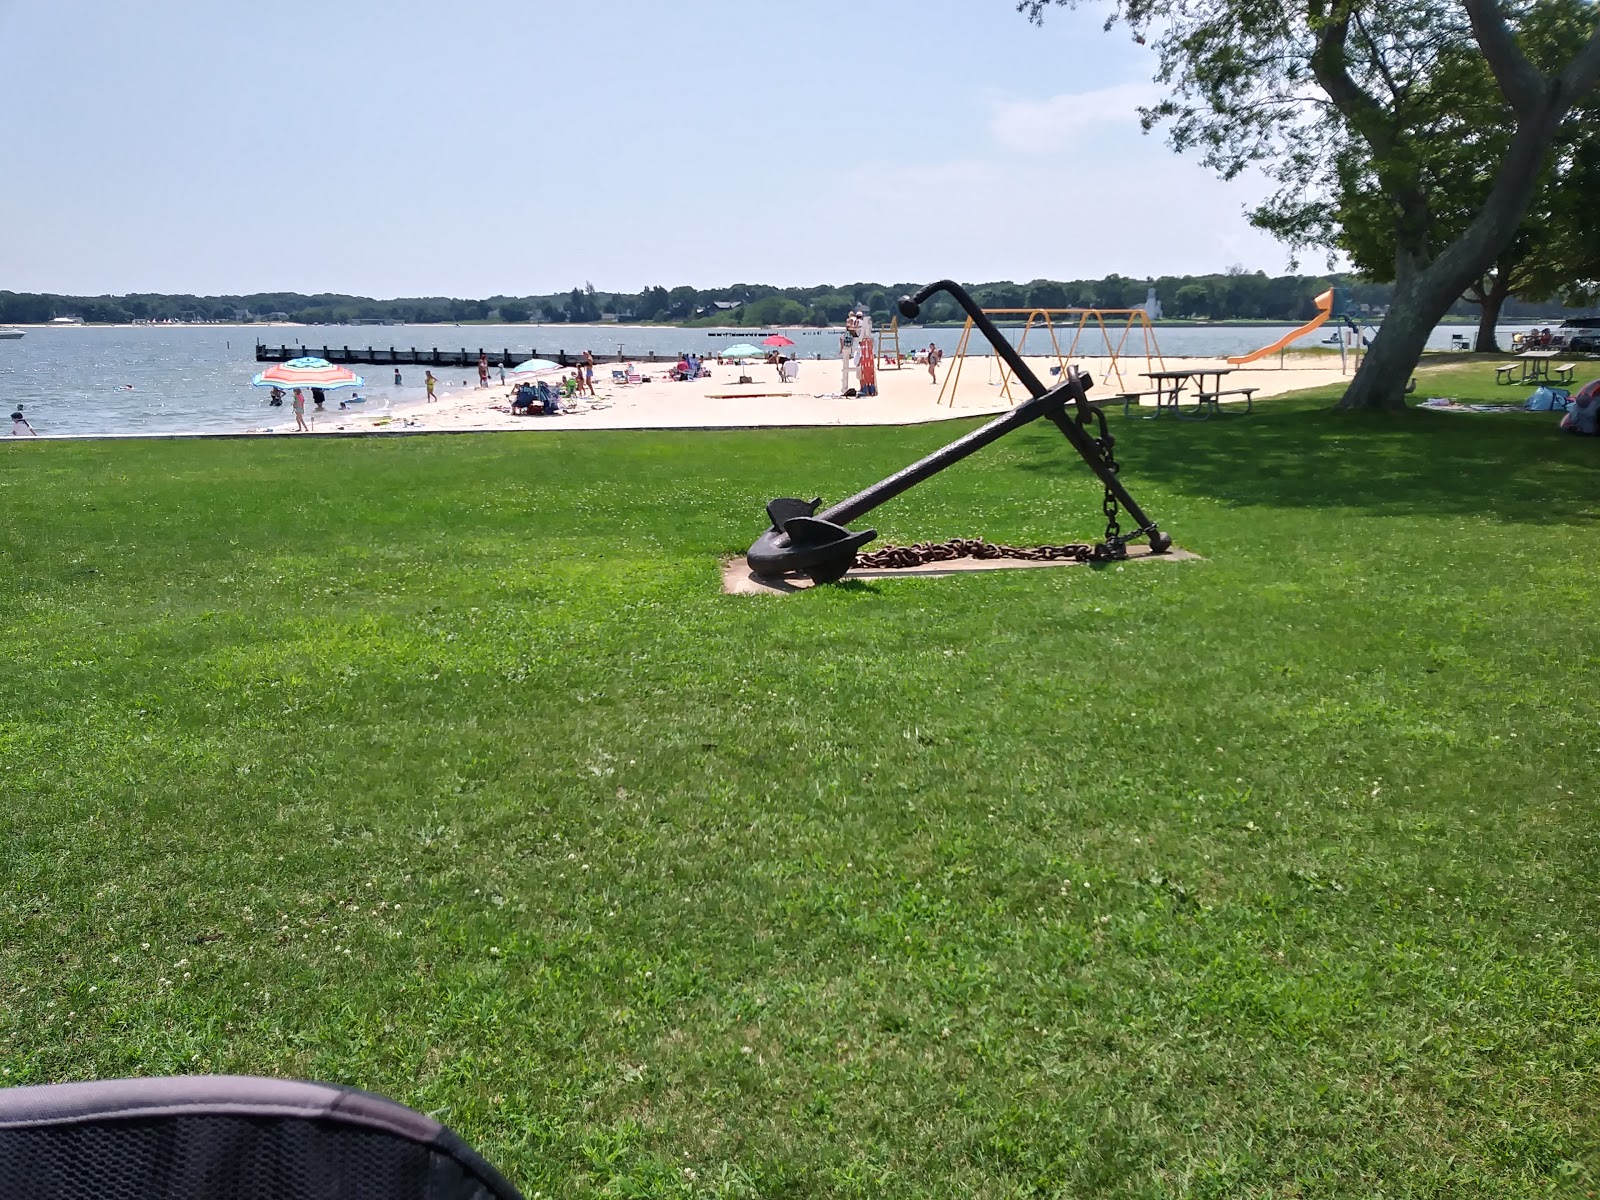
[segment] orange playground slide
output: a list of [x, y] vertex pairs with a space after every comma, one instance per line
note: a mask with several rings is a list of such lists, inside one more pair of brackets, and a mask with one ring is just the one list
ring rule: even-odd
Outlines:
[[1298, 339], [1316, 330], [1324, 324], [1330, 317], [1335, 291], [1329, 289], [1315, 298], [1318, 314], [1314, 319], [1293, 331], [1274, 343], [1244, 356], [1230, 357], [1226, 360], [1233, 366], [1244, 365], [1284, 349]]

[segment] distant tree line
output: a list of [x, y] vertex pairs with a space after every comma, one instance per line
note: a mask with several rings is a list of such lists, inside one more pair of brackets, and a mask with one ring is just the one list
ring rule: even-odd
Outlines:
[[[711, 289], [651, 287], [637, 293], [601, 293], [589, 283], [562, 293], [472, 300], [442, 297], [378, 299], [336, 294], [263, 293], [223, 296], [136, 294], [97, 297], [0, 292], [0, 323], [41, 323], [69, 315], [95, 324], [137, 321], [293, 321], [311, 324], [344, 324], [354, 322], [457, 323], [494, 320], [509, 323], [593, 322], [606, 318], [637, 322], [756, 327], [839, 324], [859, 304], [881, 323], [890, 320], [893, 299], [920, 286], [909, 282], [896, 284], [862, 283], [793, 288], [741, 284]], [[984, 308], [1128, 308], [1143, 304], [1152, 285], [1167, 318], [1300, 322], [1314, 315], [1314, 297], [1332, 285], [1350, 288], [1354, 301], [1378, 316], [1390, 305], [1394, 287], [1351, 275], [1277, 276], [1235, 269], [1221, 274], [1137, 279], [1116, 274], [1093, 280], [977, 283], [969, 287]], [[1590, 309], [1564, 310], [1558, 300], [1519, 296], [1505, 301], [1503, 320], [1557, 319], [1564, 312], [1592, 314]], [[919, 324], [960, 321], [954, 302], [941, 295], [924, 305]], [[1451, 308], [1451, 314], [1472, 318], [1479, 309], [1466, 297]]]

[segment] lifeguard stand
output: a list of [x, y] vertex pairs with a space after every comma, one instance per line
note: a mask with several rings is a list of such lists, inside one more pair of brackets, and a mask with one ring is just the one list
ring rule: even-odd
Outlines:
[[880, 334], [877, 343], [877, 356], [880, 369], [898, 370], [905, 366], [899, 340], [899, 318], [896, 314], [888, 328]]
[[[1165, 365], [1148, 312], [1143, 307], [1109, 309], [1087, 308], [1005, 308], [983, 309], [984, 314], [992, 318], [1025, 317], [1017, 345], [1018, 355], [1025, 354], [1026, 341], [1035, 328], [1042, 328], [1050, 339], [1052, 355], [1057, 359], [1059, 373], [1064, 373], [1086, 332], [1097, 331], [1110, 361], [1108, 375], [1115, 377], [1117, 386], [1121, 391], [1130, 391], [1121, 369], [1121, 359], [1128, 353], [1138, 354], [1141, 344], [1147, 370], [1164, 369]], [[944, 403], [947, 395], [953, 407], [974, 322], [968, 317], [938, 397], [938, 403]], [[1016, 401], [1011, 391], [1012, 371], [1003, 365], [999, 385], [1007, 400]], [[1071, 343], [1064, 353], [1061, 347], [1062, 335], [1070, 328], [1072, 333]], [[1130, 350], [1129, 341], [1136, 330], [1141, 340]], [[1114, 344], [1111, 330], [1117, 327], [1118, 318], [1122, 323]]]

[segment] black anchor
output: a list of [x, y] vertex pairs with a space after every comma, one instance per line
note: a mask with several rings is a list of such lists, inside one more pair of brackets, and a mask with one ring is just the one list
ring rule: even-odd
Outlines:
[[[1104, 484], [1109, 521], [1106, 541], [1097, 557], [1112, 559], [1126, 557], [1126, 540], [1118, 530], [1114, 513], [1118, 505], [1138, 524], [1133, 537], [1144, 536], [1155, 554], [1169, 549], [1172, 540], [1150, 520], [1119, 481], [1103, 414], [1089, 404], [1087, 393], [1093, 380], [1069, 366], [1060, 384], [1047, 389], [965, 290], [950, 280], [940, 280], [899, 301], [899, 312], [909, 321], [919, 316], [921, 304], [936, 292], [945, 291], [957, 301], [1030, 393], [1030, 397], [1008, 412], [851, 497], [818, 512], [821, 499], [776, 498], [766, 506], [771, 526], [747, 551], [747, 561], [755, 576], [775, 577], [790, 573], [808, 575], [817, 583], [837, 581], [853, 566], [858, 549], [877, 535], [874, 529], [852, 531], [846, 524], [1012, 431], [1042, 417], [1052, 420]], [[1102, 435], [1097, 439], [1087, 428], [1096, 422]]]

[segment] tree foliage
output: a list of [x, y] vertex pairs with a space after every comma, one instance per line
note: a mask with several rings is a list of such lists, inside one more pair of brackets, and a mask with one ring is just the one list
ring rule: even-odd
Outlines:
[[[1358, 223], [1380, 224], [1390, 252], [1396, 300], [1384, 328], [1345, 397], [1346, 407], [1397, 406], [1429, 330], [1474, 281], [1482, 278], [1518, 233], [1567, 113], [1590, 94], [1600, 73], [1600, 12], [1581, 0], [1285, 0], [1113, 0], [1107, 28], [1122, 21], [1153, 44], [1166, 99], [1141, 112], [1146, 129], [1163, 125], [1175, 150], [1194, 151], [1224, 179], [1258, 167], [1276, 184], [1276, 194], [1254, 214], [1257, 223], [1298, 245], [1337, 245], [1342, 232]], [[1450, 138], [1481, 174], [1470, 214], [1444, 210], [1432, 175]], [[1494, 85], [1480, 94], [1462, 77], [1476, 58], [1486, 67]], [[1076, 5], [1079, 0], [1022, 0], [1018, 7], [1037, 21], [1052, 3]]]

